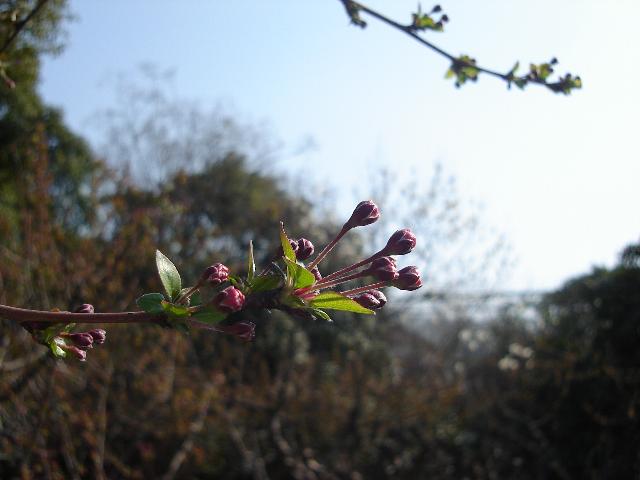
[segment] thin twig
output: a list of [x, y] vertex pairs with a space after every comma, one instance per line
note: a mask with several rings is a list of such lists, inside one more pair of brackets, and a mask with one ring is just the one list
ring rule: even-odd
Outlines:
[[3, 45], [0, 49], [0, 53], [6, 51], [11, 44], [17, 37], [30, 20], [35, 16], [38, 12], [49, 0], [40, 0], [36, 5], [23, 20], [16, 21], [16, 26], [13, 32], [7, 39]]
[[22, 322], [76, 323], [152, 323], [162, 321], [167, 318], [164, 314], [153, 314], [145, 312], [126, 312], [104, 313], [80, 313], [43, 311], [23, 309], [4, 305], [0, 305], [0, 318]]
[[563, 84], [563, 78], [556, 82], [548, 82], [544, 79], [538, 78], [528, 75], [525, 77], [515, 77], [514, 70], [507, 73], [503, 73], [490, 69], [482, 67], [462, 58], [458, 58], [422, 37], [416, 33], [416, 29], [411, 25], [403, 25], [368, 7], [367, 6], [353, 0], [339, 0], [345, 8], [352, 21], [362, 27], [367, 25], [363, 22], [356, 22], [353, 15], [362, 12], [404, 33], [428, 48], [451, 61], [453, 67], [468, 67], [472, 68], [479, 73], [484, 73], [498, 78], [509, 83], [519, 80], [526, 80], [526, 83], [532, 83], [544, 86], [555, 92], [560, 91]]

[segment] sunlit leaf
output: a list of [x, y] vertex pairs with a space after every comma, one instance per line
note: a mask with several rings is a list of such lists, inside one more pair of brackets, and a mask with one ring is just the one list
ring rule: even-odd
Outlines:
[[297, 289], [300, 288], [304, 288], [313, 285], [315, 281], [315, 277], [312, 272], [311, 272], [304, 267], [289, 259], [285, 259], [287, 266], [288, 274], [291, 279], [293, 288]]
[[296, 257], [295, 253], [285, 232], [283, 223], [281, 221], [280, 237], [281, 245], [284, 253], [284, 257], [294, 262], [296, 261]]
[[158, 250], [156, 250], [156, 262], [159, 275], [168, 297], [172, 300], [175, 300], [179, 295], [181, 291], [181, 279], [177, 269], [173, 263], [163, 254]]
[[312, 299], [309, 303], [309, 305], [315, 308], [338, 310], [364, 314], [376, 314], [373, 311], [362, 306], [354, 300], [336, 292], [326, 292], [320, 294]]
[[247, 281], [250, 282], [252, 281], [255, 275], [255, 269], [256, 271], [254, 256], [253, 242], [251, 240], [249, 243], [249, 247], [247, 271]]

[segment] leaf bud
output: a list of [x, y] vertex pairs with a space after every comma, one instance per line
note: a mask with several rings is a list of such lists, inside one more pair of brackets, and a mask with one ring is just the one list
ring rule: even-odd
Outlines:
[[386, 246], [383, 250], [386, 255], [403, 255], [411, 252], [416, 245], [416, 237], [410, 229], [402, 229], [396, 231], [389, 239]]
[[295, 253], [298, 260], [303, 261], [307, 259], [314, 254], [314, 247], [313, 243], [309, 240], [304, 238], [299, 238], [296, 243], [297, 248], [294, 248]]
[[215, 286], [225, 282], [228, 278], [229, 274], [229, 268], [221, 263], [216, 263], [206, 268], [201, 277], [201, 282], [208, 282], [210, 285]]
[[365, 226], [376, 222], [380, 216], [379, 208], [373, 201], [369, 200], [361, 202], [357, 205], [348, 221], [344, 224], [343, 229], [349, 229], [361, 226]]
[[228, 313], [237, 312], [243, 308], [245, 301], [245, 296], [240, 290], [232, 286], [230, 286], [219, 292], [213, 300], [213, 305], [221, 311]]
[[408, 266], [398, 271], [399, 277], [392, 283], [395, 287], [402, 290], [406, 290], [410, 291], [418, 289], [422, 286], [422, 282], [419, 270], [414, 266]]
[[360, 304], [362, 306], [369, 309], [373, 310], [380, 309], [386, 304], [387, 300], [385, 295], [379, 290], [373, 289], [353, 297], [353, 300]]

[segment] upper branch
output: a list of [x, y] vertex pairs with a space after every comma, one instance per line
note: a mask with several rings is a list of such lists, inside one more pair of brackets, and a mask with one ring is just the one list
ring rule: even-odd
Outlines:
[[405, 25], [397, 22], [374, 10], [354, 0], [340, 0], [344, 7], [352, 23], [363, 28], [367, 26], [366, 22], [359, 16], [362, 12], [404, 33], [428, 48], [451, 61], [451, 65], [445, 77], [456, 79], [456, 88], [469, 81], [477, 81], [478, 75], [482, 73], [496, 77], [506, 82], [509, 88], [512, 83], [522, 89], [528, 84], [532, 83], [544, 86], [556, 93], [568, 94], [574, 89], [581, 88], [582, 84], [580, 77], [569, 73], [553, 82], [548, 79], [554, 71], [553, 67], [558, 61], [554, 58], [547, 63], [537, 64], [531, 64], [528, 74], [518, 76], [516, 73], [519, 67], [518, 62], [507, 72], [503, 73], [477, 65], [476, 60], [468, 55], [455, 56], [422, 37], [418, 33], [426, 30], [443, 31], [444, 23], [448, 22], [448, 16], [443, 14], [437, 22], [432, 14], [441, 12], [441, 7], [435, 6], [430, 13], [424, 13], [420, 10], [413, 14], [412, 24]]
[[0, 305], [0, 318], [21, 322], [73, 323], [150, 323], [164, 320], [166, 316], [162, 314], [153, 314], [145, 312], [127, 312], [105, 313], [82, 313], [60, 312], [43, 311], [24, 309], [4, 305]]

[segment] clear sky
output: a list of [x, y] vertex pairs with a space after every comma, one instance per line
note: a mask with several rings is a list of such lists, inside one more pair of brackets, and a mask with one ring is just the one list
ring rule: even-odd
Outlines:
[[[555, 95], [539, 87], [507, 92], [505, 84], [488, 76], [457, 91], [443, 76], [448, 62], [402, 34], [372, 20], [364, 31], [350, 25], [338, 0], [235, 0], [231, 1], [87, 0], [70, 2], [76, 20], [68, 26], [68, 46], [61, 56], [45, 60], [41, 91], [47, 101], [63, 108], [72, 127], [98, 143], [99, 135], [87, 120], [114, 101], [113, 75], [119, 72], [133, 73], [143, 61], [175, 70], [174, 85], [178, 95], [212, 105], [221, 100], [246, 120], [266, 123], [285, 146], [280, 167], [305, 175], [317, 184], [328, 183], [338, 194], [338, 208], [348, 212], [352, 206], [352, 194], [365, 169], [386, 166], [398, 167], [407, 177], [429, 177], [436, 161], [458, 178], [462, 197], [484, 204], [485, 219], [507, 235], [517, 257], [517, 266], [504, 288], [550, 288], [596, 264], [611, 264], [624, 245], [640, 237], [640, 165], [637, 144], [640, 133], [637, 111], [640, 104], [640, 29], [640, 3], [636, 0], [597, 1], [579, 0], [498, 1], [444, 0], [440, 3], [451, 19], [444, 34], [432, 33], [429, 38], [454, 54], [467, 53], [477, 58], [481, 65], [505, 71], [518, 59], [522, 65], [559, 58], [559, 72], [580, 73], [585, 87], [569, 97]], [[364, 3], [404, 22], [416, 7], [415, 0], [373, 1]], [[311, 136], [317, 148], [301, 156], [287, 155]]]

